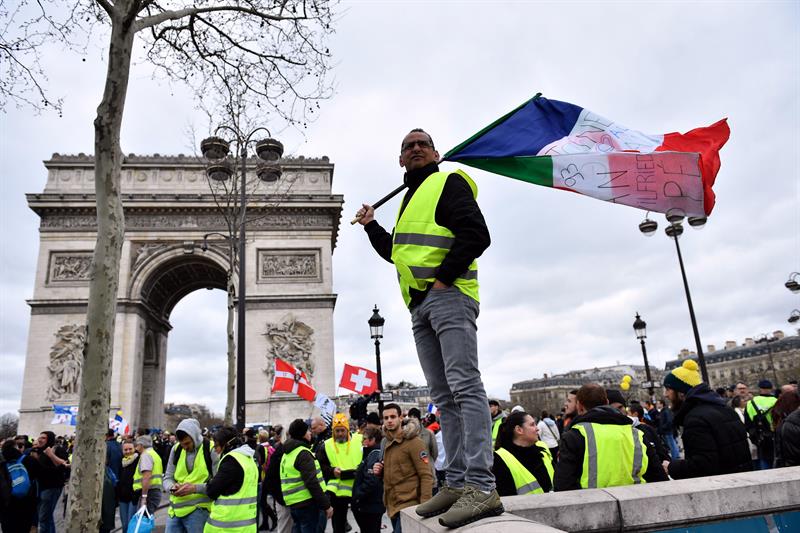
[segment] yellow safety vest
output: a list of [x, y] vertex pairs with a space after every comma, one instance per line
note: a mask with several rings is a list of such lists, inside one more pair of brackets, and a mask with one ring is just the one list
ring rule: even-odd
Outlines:
[[[518, 495], [529, 494], [539, 494], [544, 492], [539, 482], [531, 472], [525, 468], [520, 461], [504, 448], [500, 448], [495, 451], [505, 464], [511, 473]], [[540, 441], [535, 445], [542, 449], [543, 462], [549, 477], [550, 485], [552, 488], [553, 474], [552, 457], [548, 448]]]
[[[191, 472], [188, 471], [186, 459], [187, 455], [186, 451], [182, 450], [174, 472], [174, 479], [176, 483], [190, 483], [195, 485], [207, 483], [211, 476], [206, 464], [203, 447], [208, 445], [201, 442], [200, 447], [196, 449], [194, 464]], [[194, 493], [184, 496], [178, 496], [170, 493], [170, 507], [168, 512], [170, 517], [184, 517], [190, 514], [197, 508], [211, 509], [211, 499], [205, 494]], [[178, 452], [180, 444], [176, 444], [173, 449], [173, 454]]]
[[502, 416], [493, 421], [492, 426], [492, 447], [494, 448], [495, 443], [498, 435], [499, 433], [500, 425], [501, 427], [503, 421]]
[[648, 466], [648, 459], [642, 433], [633, 426], [625, 425], [602, 424], [583, 422], [572, 427], [581, 433], [585, 440], [583, 466], [580, 482], [581, 488], [600, 488], [645, 483], [642, 477]]
[[758, 395], [753, 397], [747, 404], [746, 409], [749, 419], [754, 420], [757, 414], [756, 407], [765, 414], [766, 418], [771, 428], [773, 423], [772, 414], [772, 409], [777, 401], [776, 397]]
[[[153, 468], [151, 472], [150, 487], [160, 487], [162, 483], [163, 467], [161, 458], [152, 447], [145, 449], [144, 453], [150, 455], [153, 459]], [[134, 473], [133, 482], [133, 491], [142, 490], [142, 474], [140, 469], [142, 464], [141, 460], [140, 460]]]
[[[324, 444], [326, 454], [332, 467], [337, 467], [343, 470], [355, 470], [361, 462], [363, 454], [362, 444], [363, 438], [360, 434], [354, 434], [347, 443], [341, 444], [336, 443], [334, 438], [327, 439]], [[351, 497], [355, 479], [341, 479], [333, 477], [326, 482], [326, 490], [340, 497]]]
[[[391, 258], [396, 267], [402, 295], [407, 307], [411, 302], [410, 289], [425, 291], [434, 283], [436, 271], [452, 246], [455, 236], [448, 228], [436, 224], [435, 219], [436, 208], [448, 176], [449, 172], [435, 172], [426, 178], [414, 193], [402, 213], [398, 212], [393, 237], [393, 244]], [[453, 283], [463, 293], [479, 302], [477, 261], [473, 261], [466, 272], [462, 273]], [[477, 187], [469, 176], [461, 170], [455, 171], [466, 180], [473, 192], [473, 196], [477, 198]]]
[[[281, 459], [280, 468], [281, 489], [286, 506], [290, 506], [311, 499], [312, 495], [302, 480], [301, 473], [294, 466], [297, 456], [303, 451], [311, 453], [305, 446], [299, 446], [287, 454], [284, 454]], [[326, 491], [326, 486], [318, 460], [314, 458], [316, 473], [316, 477], [322, 490]]]
[[213, 502], [210, 514], [204, 527], [204, 533], [257, 533], [257, 512], [258, 468], [253, 458], [240, 452], [233, 450], [221, 458], [220, 462], [229, 456], [238, 462], [244, 471], [243, 481], [238, 491], [232, 495], [226, 496], [222, 495]]

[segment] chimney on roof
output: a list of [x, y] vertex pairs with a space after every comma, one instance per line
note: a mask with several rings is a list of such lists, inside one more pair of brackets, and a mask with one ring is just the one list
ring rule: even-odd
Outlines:
[[715, 345], [711, 344], [707, 345], [707, 351], [708, 353], [712, 353], [716, 351]]
[[785, 337], [784, 332], [780, 330], [777, 330], [773, 332], [773, 337], [778, 340], [780, 340], [784, 338]]
[[725, 342], [725, 349], [729, 349], [736, 348], [737, 346], [736, 342], [734, 341], [729, 340]]
[[685, 348], [684, 348], [682, 349], [681, 349], [679, 354], [678, 355], [679, 360], [685, 360], [690, 354], [689, 350]]
[[543, 377], [545, 380], [548, 379], [548, 375], [549, 374], [545, 373], [544, 372]]
[[744, 346], [754, 346], [755, 344], [754, 339], [751, 337], [747, 337], [745, 340]]

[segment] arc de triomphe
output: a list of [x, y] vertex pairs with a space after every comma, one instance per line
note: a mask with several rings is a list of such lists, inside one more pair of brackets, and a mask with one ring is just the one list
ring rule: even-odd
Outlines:
[[[246, 247], [246, 389], [247, 421], [285, 422], [310, 415], [310, 403], [284, 394], [270, 396], [272, 361], [276, 354], [304, 369], [318, 391], [332, 397], [334, 390], [333, 312], [337, 296], [332, 293], [331, 256], [336, 243], [343, 197], [331, 193], [333, 166], [326, 157], [315, 159], [301, 157], [282, 159], [283, 177], [250, 197]], [[196, 289], [226, 289], [228, 261], [226, 244], [218, 242], [201, 251], [203, 236], [213, 231], [226, 233], [224, 220], [211, 194], [202, 161], [192, 156], [155, 156], [126, 156], [122, 169], [122, 188], [126, 225], [119, 281], [111, 392], [111, 409], [120, 409], [133, 427], [161, 427], [170, 313], [179, 300]], [[94, 157], [85, 155], [69, 156], [55, 154], [44, 163], [49, 175], [43, 192], [27, 195], [28, 205], [40, 216], [40, 244], [33, 295], [21, 404], [19, 433], [34, 434], [47, 429], [66, 434], [66, 426], [51, 426], [53, 405], [77, 405], [91, 258], [95, 242]]]

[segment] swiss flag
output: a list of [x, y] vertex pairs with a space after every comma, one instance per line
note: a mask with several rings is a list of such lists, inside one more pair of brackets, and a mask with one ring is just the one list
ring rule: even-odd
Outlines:
[[293, 393], [310, 402], [314, 402], [316, 391], [312, 387], [305, 373], [294, 367], [290, 364], [276, 357], [275, 362], [275, 369], [272, 387], [272, 393], [280, 391]]
[[378, 383], [377, 374], [374, 372], [365, 368], [345, 364], [341, 380], [339, 386], [355, 392], [359, 394], [369, 394], [373, 392], [377, 389]]

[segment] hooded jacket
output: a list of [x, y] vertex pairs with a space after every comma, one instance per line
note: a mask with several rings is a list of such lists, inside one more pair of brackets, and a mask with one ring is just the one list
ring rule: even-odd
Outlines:
[[[593, 408], [581, 415], [576, 416], [572, 421], [569, 429], [563, 433], [560, 443], [558, 462], [555, 469], [553, 484], [555, 491], [577, 490], [581, 488], [580, 481], [583, 470], [583, 466], [585, 447], [585, 440], [583, 436], [576, 428], [577, 424], [585, 422], [598, 424], [619, 425], [632, 425], [632, 420], [618, 410], [608, 405], [604, 405]], [[643, 477], [647, 482], [666, 481], [666, 476], [653, 448], [645, 438], [645, 444], [648, 460], [648, 467]]]
[[800, 466], [800, 408], [786, 417], [776, 429], [775, 436], [775, 466], [779, 467]]
[[302, 508], [314, 505], [321, 510], [327, 510], [330, 506], [330, 501], [317, 480], [315, 458], [310, 449], [308, 449], [310, 445], [307, 441], [290, 438], [283, 444], [283, 454], [286, 455], [299, 447], [307, 448], [309, 453], [299, 453], [295, 460], [294, 466], [300, 473], [306, 488], [311, 494], [312, 498], [308, 500], [292, 505], [293, 508]]
[[682, 405], [674, 417], [674, 425], [683, 427], [682, 439], [684, 445], [685, 459], [672, 461], [668, 467], [670, 478], [681, 479], [726, 474], [751, 470], [751, 458], [746, 430], [735, 411], [726, 405], [725, 401], [706, 384], [702, 383], [688, 390]]
[[[244, 471], [235, 458], [224, 456], [219, 462], [216, 474], [213, 477], [206, 485], [206, 493], [210, 499], [215, 500], [220, 496], [229, 496], [234, 494], [239, 491], [244, 480]], [[231, 451], [237, 452], [252, 458], [255, 464], [254, 450], [246, 443]]]
[[392, 433], [387, 432], [382, 442], [382, 446], [384, 451], [383, 464], [384, 503], [389, 517], [393, 517], [404, 508], [423, 503], [432, 497], [433, 479], [429, 456], [424, 443], [419, 437], [420, 426], [416, 419], [410, 418], [403, 421], [402, 426]]
[[[176, 432], [183, 432], [190, 436], [194, 444], [194, 450], [190, 452], [183, 450], [179, 452], [186, 455], [186, 466], [190, 473], [194, 468], [195, 460], [205, 460], [201, 446], [204, 445], [204, 441], [199, 423], [196, 419], [188, 418], [181, 421], [177, 427]], [[177, 482], [174, 478], [176, 467], [176, 455], [181, 447], [177, 442], [171, 449], [168, 458], [165, 474], [163, 480], [163, 490], [169, 492], [170, 488]], [[212, 449], [210, 454], [211, 456], [211, 471], [208, 473], [213, 476], [214, 471], [216, 470], [219, 459], [218, 454]], [[195, 484], [194, 488], [196, 493], [205, 493], [206, 488], [206, 484]]]

